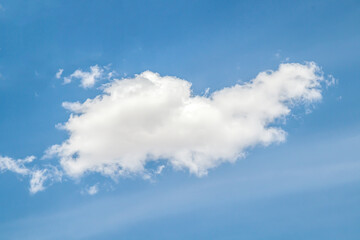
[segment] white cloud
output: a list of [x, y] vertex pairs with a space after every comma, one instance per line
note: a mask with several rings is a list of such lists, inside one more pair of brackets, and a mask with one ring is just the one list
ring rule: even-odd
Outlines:
[[[166, 161], [176, 169], [186, 169], [199, 176], [207, 174], [208, 170], [226, 162], [232, 162], [244, 155], [244, 151], [252, 146], [283, 142], [286, 137], [286, 132], [280, 128], [273, 126], [277, 120], [286, 117], [291, 112], [290, 108], [298, 104], [307, 104], [321, 99], [321, 83], [324, 79], [321, 72], [315, 63], [301, 64], [281, 64], [277, 71], [261, 72], [250, 82], [216, 91], [209, 96], [197, 96], [192, 94], [190, 82], [172, 76], [164, 76], [148, 71], [128, 79], [114, 80], [104, 86], [103, 94], [83, 102], [63, 103], [64, 107], [73, 112], [68, 121], [61, 126], [69, 133], [69, 138], [60, 145], [55, 145], [47, 150], [46, 157], [57, 156], [65, 172], [72, 177], [79, 177], [86, 172], [98, 172], [112, 177], [131, 174], [148, 174], [147, 166], [148, 162]], [[101, 74], [101, 70], [96, 66], [91, 67], [91, 72], [87, 73], [77, 70], [70, 76], [69, 81], [73, 78], [81, 78], [83, 87], [90, 87]]]
[[35, 158], [34, 156], [30, 156], [24, 159], [20, 159], [16, 160], [8, 157], [4, 157], [0, 156], [0, 171], [9, 171], [23, 175], [27, 175], [31, 172], [30, 171], [25, 165], [27, 163], [28, 163], [32, 162]]
[[99, 189], [98, 190], [98, 185], [96, 184], [92, 186], [90, 186], [90, 187], [86, 189], [86, 193], [90, 195], [94, 195], [98, 193]]
[[165, 167], [165, 165], [161, 165], [156, 169], [155, 174], [161, 174], [161, 173]]
[[73, 79], [80, 79], [81, 84], [79, 85], [84, 88], [89, 88], [93, 87], [96, 82], [97, 81], [103, 77], [103, 75], [104, 69], [98, 66], [99, 65], [95, 65], [90, 67], [90, 71], [89, 72], [85, 72], [79, 69], [78, 69], [73, 73], [69, 76], [64, 78], [64, 84], [66, 84], [71, 83]]
[[63, 175], [62, 171], [61, 171], [56, 168], [52, 166], [48, 166], [47, 168], [32, 170], [31, 175], [29, 192], [33, 194], [37, 193], [37, 192], [45, 190], [45, 185], [44, 187], [45, 182], [49, 182], [50, 185], [54, 182], [60, 182], [62, 179], [62, 175]]
[[29, 191], [34, 194], [45, 189], [44, 184], [46, 180], [61, 181], [62, 173], [56, 168], [49, 166], [40, 170], [27, 167], [26, 165], [34, 161], [36, 157], [32, 156], [27, 157], [24, 159], [20, 159], [16, 160], [8, 157], [4, 157], [0, 156], [0, 171], [10, 171], [19, 174], [23, 176], [30, 176], [30, 184]]
[[37, 170], [33, 172], [32, 172], [31, 176], [32, 175], [30, 182], [30, 189], [29, 189], [32, 194], [36, 193], [36, 192], [44, 190], [44, 183], [47, 178], [45, 175], [46, 170], [44, 169], [42, 170]]
[[62, 74], [64, 70], [65, 69], [59, 69], [55, 76], [57, 79], [60, 79]]

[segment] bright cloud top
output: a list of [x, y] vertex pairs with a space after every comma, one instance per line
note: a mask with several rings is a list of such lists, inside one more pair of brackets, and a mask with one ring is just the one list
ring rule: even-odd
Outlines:
[[[324, 80], [321, 72], [315, 63], [302, 64], [289, 63], [280, 65], [278, 70], [262, 72], [254, 79], [246, 84], [229, 87], [213, 92], [209, 97], [192, 95], [190, 82], [171, 76], [160, 76], [159, 74], [147, 71], [128, 79], [116, 79], [105, 85], [102, 94], [85, 102], [63, 103], [64, 107], [73, 112], [68, 121], [61, 126], [69, 133], [69, 138], [60, 145], [55, 145], [48, 149], [46, 155], [59, 157], [61, 165], [69, 176], [78, 177], [87, 172], [98, 172], [112, 177], [133, 174], [147, 174], [150, 170], [146, 168], [149, 162], [165, 161], [176, 169], [186, 169], [199, 176], [207, 174], [208, 170], [226, 162], [233, 162], [244, 154], [245, 150], [251, 146], [283, 142], [287, 133], [280, 128], [272, 126], [276, 121], [289, 115], [291, 108], [298, 104], [308, 104], [321, 99], [321, 84]], [[95, 82], [92, 80], [82, 85], [89, 86]], [[72, 76], [84, 76], [79, 72], [75, 72]], [[92, 73], [99, 71], [92, 69]], [[85, 78], [91, 78], [87, 74]]]

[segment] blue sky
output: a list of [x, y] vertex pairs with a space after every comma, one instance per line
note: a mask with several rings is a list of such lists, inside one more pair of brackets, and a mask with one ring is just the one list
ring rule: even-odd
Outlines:
[[[52, 177], [43, 190], [33, 194], [29, 192], [29, 176], [2, 169], [0, 176], [0, 239], [339, 239], [358, 239], [360, 218], [359, 200], [360, 174], [359, 145], [360, 141], [359, 74], [360, 54], [360, 4], [356, 1], [112, 1], [35, 1], [1, 0], [0, 16], [0, 156], [20, 160], [32, 155], [37, 158], [26, 166], [35, 170], [54, 165], [62, 174], [61, 181]], [[45, 150], [54, 145], [63, 143], [78, 131], [68, 132], [57, 128], [56, 124], [69, 122], [70, 111], [62, 106], [63, 102], [82, 102], [102, 94], [103, 85], [124, 78], [136, 80], [134, 76], [148, 70], [164, 76], [174, 76], [192, 83], [192, 95], [204, 96], [208, 87], [210, 94], [238, 84], [243, 84], [255, 78], [259, 73], [270, 69], [276, 71], [280, 64], [298, 63], [305, 67], [308, 61], [314, 61], [324, 74], [321, 90], [322, 100], [309, 100], [298, 106], [289, 106], [291, 113], [279, 115], [270, 124], [286, 131], [286, 141], [275, 139], [266, 147], [260, 140], [244, 149], [245, 156], [232, 163], [226, 161], [209, 168], [205, 176], [185, 165], [179, 170], [175, 166], [175, 162], [165, 159], [147, 163], [146, 168], [155, 171], [160, 161], [166, 166], [160, 174], [153, 174], [150, 180], [143, 174], [132, 174], [114, 177], [89, 168], [79, 177], [60, 163], [65, 150], [59, 150], [52, 158], [42, 159]], [[73, 78], [71, 83], [64, 85], [64, 77], [69, 77], [78, 69], [87, 74], [92, 66], [98, 66], [103, 73], [92, 88], [78, 87], [85, 75]], [[324, 81], [331, 79], [330, 75], [336, 79], [336, 83], [327, 87]], [[98, 191], [95, 195], [87, 194], [94, 185]], [[116, 71], [116, 77], [109, 80], [107, 73]], [[65, 69], [59, 79], [55, 75], [60, 69]], [[129, 129], [124, 123], [118, 130]]]

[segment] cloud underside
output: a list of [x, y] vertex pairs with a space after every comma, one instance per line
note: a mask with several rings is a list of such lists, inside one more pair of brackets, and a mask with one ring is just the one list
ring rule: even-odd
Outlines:
[[147, 71], [128, 79], [116, 79], [105, 85], [101, 94], [84, 102], [64, 102], [63, 106], [72, 112], [71, 116], [61, 127], [69, 133], [69, 138], [61, 144], [50, 147], [46, 152], [46, 157], [58, 157], [65, 173], [72, 177], [79, 177], [88, 172], [97, 172], [112, 177], [136, 174], [147, 176], [150, 172], [157, 173], [153, 166], [167, 165], [179, 169], [185, 169], [199, 176], [207, 174], [208, 170], [226, 162], [233, 162], [244, 155], [245, 150], [252, 146], [283, 142], [286, 137], [286, 132], [275, 125], [279, 119], [283, 119], [290, 114], [291, 108], [299, 104], [309, 104], [321, 99], [321, 82], [324, 81], [321, 72], [315, 63], [300, 64], [294, 63], [280, 64], [278, 70], [259, 73], [256, 78], [242, 85], [236, 85], [216, 91], [208, 96], [194, 95], [191, 90], [191, 82], [171, 76], [160, 76], [159, 74]]

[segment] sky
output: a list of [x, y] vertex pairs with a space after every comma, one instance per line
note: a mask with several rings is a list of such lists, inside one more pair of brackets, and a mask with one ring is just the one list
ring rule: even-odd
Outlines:
[[360, 151], [360, 94], [360, 2], [356, 1], [122, 1], [0, 0], [0, 239], [7, 239], [222, 239], [317, 239], [359, 239], [360, 235]]

